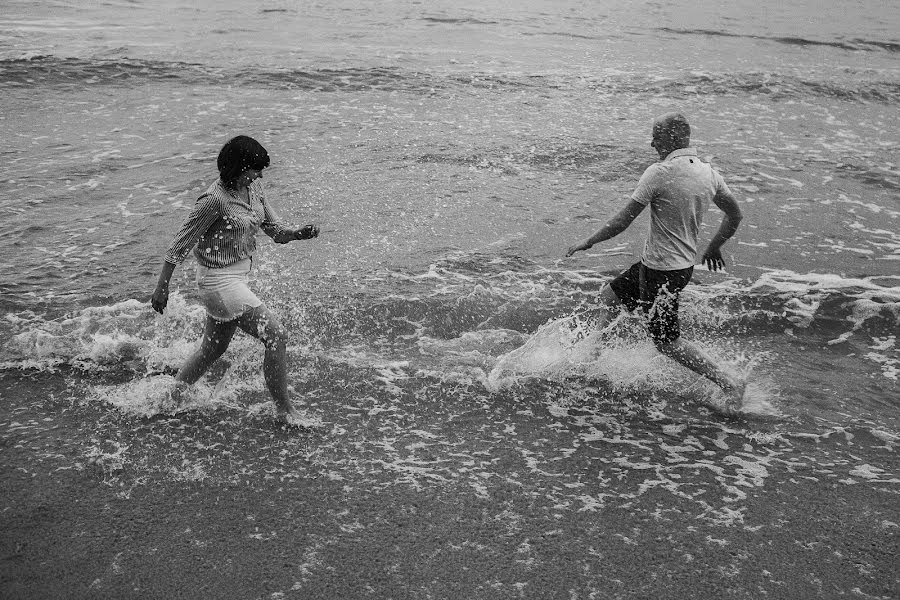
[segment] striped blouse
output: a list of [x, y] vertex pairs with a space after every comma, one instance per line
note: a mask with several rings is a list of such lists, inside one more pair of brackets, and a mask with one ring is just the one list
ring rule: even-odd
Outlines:
[[167, 262], [177, 265], [183, 262], [192, 248], [198, 263], [208, 268], [222, 268], [252, 256], [256, 249], [256, 234], [260, 228], [277, 243], [285, 243], [295, 240], [295, 230], [283, 226], [267, 203], [261, 181], [253, 181], [249, 188], [249, 205], [234, 191], [229, 190], [217, 179], [198, 200], [181, 229], [174, 238], [165, 256]]

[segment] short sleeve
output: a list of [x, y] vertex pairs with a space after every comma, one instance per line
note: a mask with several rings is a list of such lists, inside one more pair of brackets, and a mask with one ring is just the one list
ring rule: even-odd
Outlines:
[[654, 164], [647, 168], [642, 175], [631, 197], [631, 199], [645, 206], [649, 204], [655, 197], [657, 193], [655, 180], [658, 166]]
[[715, 169], [712, 169], [713, 176], [716, 195], [732, 195], [732, 193], [724, 179]]

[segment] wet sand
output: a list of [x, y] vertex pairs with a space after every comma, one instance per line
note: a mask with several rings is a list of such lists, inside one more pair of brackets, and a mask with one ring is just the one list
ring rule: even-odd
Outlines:
[[[209, 415], [190, 414], [137, 424], [137, 432], [124, 427], [135, 420], [114, 420], [121, 430], [104, 432], [108, 440], [118, 435], [130, 450], [163, 432], [166, 439], [144, 455], [168, 463], [207, 431], [233, 459], [229, 479], [190, 476], [187, 458], [181, 481], [166, 472], [116, 462], [110, 454], [85, 460], [85, 444], [95, 423], [109, 418], [109, 407], [72, 405], [72, 389], [61, 376], [52, 402], [29, 399], [29, 376], [8, 376], [1, 382], [3, 423], [0, 528], [0, 596], [6, 599], [63, 598], [323, 598], [900, 598], [900, 531], [896, 485], [854, 485], [806, 480], [804, 472], [773, 474], [762, 488], [746, 489], [746, 499], [729, 515], [727, 504], [716, 508], [657, 485], [634, 496], [628, 477], [605, 482], [605, 494], [590, 507], [564, 506], [541, 500], [546, 479], [520, 472], [484, 481], [484, 495], [456, 482], [418, 481], [394, 486], [397, 474], [386, 468], [362, 481], [316, 457], [315, 447], [328, 432], [265, 431], [268, 423], [260, 419], [248, 442], [231, 440]], [[258, 459], [269, 452], [295, 468], [279, 472]], [[310, 451], [287, 456], [282, 443], [289, 438]], [[499, 465], [514, 447], [499, 445], [490, 452]], [[47, 428], [26, 427], [31, 423], [47, 423]]]
[[489, 501], [437, 490], [384, 493], [344, 492], [340, 483], [321, 479], [242, 486], [160, 483], [139, 487], [124, 500], [88, 472], [67, 471], [51, 474], [27, 474], [13, 467], [16, 453], [7, 451], [3, 486], [2, 597], [7, 598], [585, 598], [832, 598], [841, 597], [896, 598], [900, 592], [897, 571], [900, 543], [896, 525], [885, 525], [885, 515], [897, 512], [894, 494], [858, 494], [853, 487], [823, 491], [819, 486], [781, 482], [759, 496], [741, 528], [705, 525], [666, 494], [650, 493], [628, 508], [565, 516], [529, 505], [514, 489], [492, 489]]

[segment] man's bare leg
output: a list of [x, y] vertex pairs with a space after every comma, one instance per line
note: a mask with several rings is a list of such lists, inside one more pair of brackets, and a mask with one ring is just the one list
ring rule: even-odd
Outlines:
[[731, 405], [739, 404], [744, 392], [745, 384], [744, 382], [731, 376], [714, 363], [697, 345], [680, 337], [671, 342], [657, 344], [658, 350], [667, 357], [671, 358], [687, 368], [709, 379], [721, 387], [730, 397], [732, 401]]
[[591, 311], [590, 316], [593, 320], [594, 327], [599, 330], [607, 326], [611, 322], [621, 309], [622, 303], [609, 284], [605, 284], [598, 297], [598, 305], [595, 309]]
[[[714, 363], [695, 343], [680, 337], [670, 343], [658, 343], [657, 348], [661, 353], [689, 369], [709, 379], [721, 387], [730, 398], [732, 407], [738, 407], [744, 392], [745, 383], [731, 376]], [[611, 287], [607, 283], [601, 291], [599, 297], [600, 305], [591, 316], [596, 319], [595, 325], [598, 331], [608, 325], [613, 319], [621, 307], [621, 302]]]

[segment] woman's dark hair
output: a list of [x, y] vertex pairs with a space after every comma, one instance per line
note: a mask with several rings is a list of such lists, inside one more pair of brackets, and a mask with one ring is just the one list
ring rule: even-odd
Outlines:
[[234, 188], [237, 178], [247, 169], [261, 170], [269, 166], [270, 158], [265, 148], [254, 139], [248, 136], [240, 135], [229, 140], [222, 148], [218, 156], [217, 165], [222, 182], [229, 188]]

